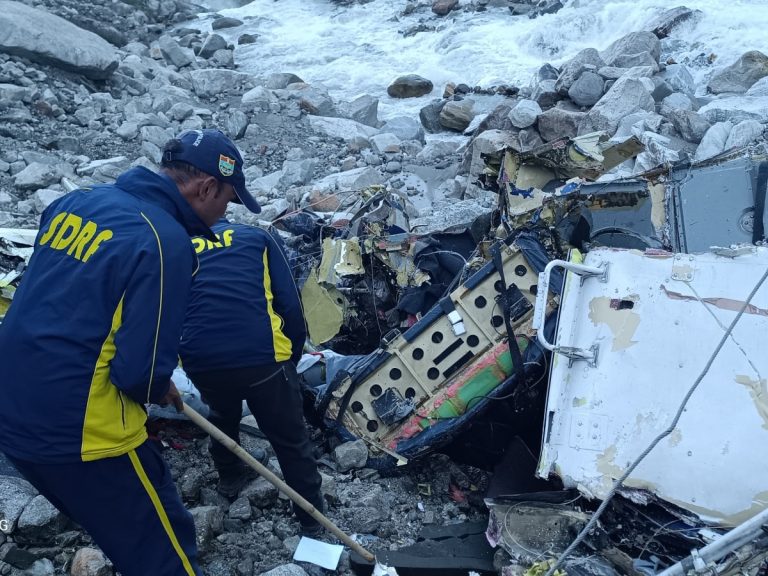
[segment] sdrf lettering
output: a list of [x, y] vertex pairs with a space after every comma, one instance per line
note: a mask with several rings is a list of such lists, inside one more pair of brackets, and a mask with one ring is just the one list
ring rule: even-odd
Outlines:
[[193, 238], [192, 241], [194, 246], [195, 252], [199, 254], [205, 250], [210, 250], [210, 249], [227, 247], [231, 246], [232, 242], [233, 229], [228, 229], [219, 234], [215, 234], [220, 241], [215, 242], [201, 238]]
[[55, 216], [39, 241], [41, 246], [50, 244], [50, 248], [57, 250], [66, 250], [67, 255], [71, 256], [80, 261], [87, 262], [96, 252], [102, 244], [113, 237], [113, 232], [108, 229], [99, 231], [98, 227], [93, 221], [85, 221], [74, 213], [61, 212]]

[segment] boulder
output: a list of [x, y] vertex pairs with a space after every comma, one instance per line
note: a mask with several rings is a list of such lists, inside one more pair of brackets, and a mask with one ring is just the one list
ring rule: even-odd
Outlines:
[[222, 129], [231, 139], [236, 140], [240, 139], [244, 135], [249, 123], [248, 117], [243, 111], [236, 109], [228, 111], [228, 112], [224, 117], [221, 127]]
[[505, 149], [514, 146], [516, 142], [516, 134], [507, 131], [495, 130], [487, 130], [474, 138], [467, 150], [464, 161], [462, 164], [462, 171], [469, 174], [472, 177], [479, 175], [485, 167], [485, 162], [482, 155], [489, 155], [496, 154]]
[[301, 109], [307, 112], [307, 114], [321, 116], [336, 116], [338, 115], [334, 101], [330, 96], [327, 89], [321, 84], [310, 85], [305, 83], [289, 84], [286, 89], [290, 98], [297, 100]]
[[348, 118], [369, 126], [378, 127], [378, 108], [379, 100], [369, 95], [365, 94], [356, 98], [350, 102], [340, 103], [338, 106], [339, 112], [342, 117]]
[[542, 114], [542, 110], [538, 103], [532, 100], [521, 100], [515, 105], [507, 116], [514, 127], [522, 129], [533, 125], [536, 121], [540, 114]]
[[292, 73], [271, 73], [265, 84], [265, 88], [273, 90], [283, 89], [292, 84], [304, 83], [303, 79]]
[[759, 139], [763, 139], [766, 126], [754, 120], [746, 120], [734, 125], [729, 134], [725, 144], [725, 150], [729, 150], [746, 146]]
[[66, 194], [60, 190], [40, 189], [33, 193], [31, 197], [34, 203], [36, 212], [41, 213], [53, 202]]
[[696, 105], [688, 96], [682, 93], [676, 92], [664, 98], [661, 103], [659, 110], [659, 113], [663, 116], [668, 117], [672, 111], [678, 110], [695, 111]]
[[599, 130], [607, 132], [612, 135], [616, 131], [619, 121], [625, 116], [641, 110], [650, 111], [655, 110], [655, 103], [644, 80], [650, 83], [649, 79], [624, 79], [616, 82], [611, 88], [587, 114], [580, 129], [581, 134]]
[[760, 97], [764, 98], [768, 97], [768, 76], [762, 78], [753, 84], [747, 91], [745, 95], [748, 96]]
[[21, 190], [37, 190], [59, 182], [62, 176], [61, 172], [56, 165], [38, 162], [32, 162], [23, 170], [14, 176], [14, 185]]
[[370, 139], [371, 148], [373, 152], [382, 155], [388, 153], [395, 153], [400, 151], [400, 140], [395, 134], [384, 132], [373, 136]]
[[733, 125], [729, 122], [718, 122], [711, 126], [705, 134], [694, 155], [694, 161], [702, 161], [716, 156], [724, 151], [727, 140]]
[[158, 41], [158, 45], [164, 58], [168, 63], [172, 64], [178, 68], [182, 68], [195, 62], [195, 56], [193, 51], [188, 48], [184, 48], [169, 35], [161, 35]]
[[30, 483], [23, 479], [9, 476], [0, 476], [0, 513], [3, 519], [8, 521], [10, 525], [10, 532], [13, 533], [17, 522], [27, 504], [37, 495], [37, 491]]
[[750, 96], [735, 96], [733, 97], [722, 97], [712, 101], [699, 109], [699, 113], [706, 117], [709, 122], [714, 123], [718, 122], [729, 121], [734, 124], [738, 123], [744, 120], [756, 120], [764, 123], [768, 122], [768, 99], [762, 97]]
[[241, 496], [234, 501], [230, 506], [228, 510], [228, 517], [235, 520], [249, 520], [252, 514], [250, 502], [247, 497]]
[[223, 523], [223, 512], [218, 506], [200, 506], [189, 510], [194, 520], [197, 544], [199, 549], [204, 552], [207, 549], [215, 535], [222, 531]]
[[564, 137], [576, 137], [578, 133], [578, 128], [586, 115], [586, 113], [558, 107], [553, 107], [541, 114], [538, 118], [538, 130], [543, 140], [549, 142]]
[[641, 66], [645, 67], [646, 66], [654, 68], [654, 70], [658, 70], [658, 60], [649, 52], [640, 52], [633, 54], [620, 54], [612, 60], [612, 66], [630, 68]]
[[48, 12], [11, 0], [0, 0], [0, 51], [9, 54], [56, 67], [97, 80], [108, 79], [119, 66], [119, 56], [114, 46], [94, 33], [84, 30], [65, 20]]
[[241, 26], [244, 22], [236, 18], [230, 17], [219, 17], [214, 20], [211, 24], [212, 30], [217, 30], [236, 27]]
[[667, 116], [684, 140], [693, 143], [699, 143], [712, 125], [703, 116], [696, 112], [684, 110], [675, 110]]
[[145, 126], [140, 129], [140, 137], [142, 142], [149, 142], [162, 149], [167, 142], [172, 139], [175, 135], [173, 131], [169, 129], [164, 129], [157, 126]]
[[379, 131], [393, 134], [402, 141], [414, 140], [423, 144], [425, 141], [425, 132], [420, 122], [409, 116], [398, 116], [388, 119]]
[[736, 62], [714, 73], [707, 84], [707, 89], [714, 94], [726, 93], [736, 93], [743, 94], [754, 84], [762, 78], [768, 76], [768, 56], [758, 51], [751, 51], [742, 55]]
[[694, 23], [703, 16], [703, 12], [683, 6], [679, 6], [667, 10], [657, 15], [651, 19], [643, 26], [643, 30], [650, 31], [660, 39], [667, 38], [673, 29], [686, 22], [690, 23]]
[[652, 32], [633, 32], [613, 42], [610, 46], [599, 54], [607, 66], [617, 66], [616, 60], [629, 55], [633, 55], [646, 52], [650, 54], [655, 62], [658, 62], [661, 51], [660, 40]]
[[363, 167], [329, 175], [319, 180], [313, 181], [311, 185], [312, 190], [317, 191], [338, 191], [359, 190], [373, 186], [383, 184], [385, 180], [381, 175], [378, 170], [372, 167]]
[[424, 147], [416, 156], [417, 160], [427, 163], [431, 163], [450, 155], [456, 152], [459, 146], [459, 143], [452, 141], [435, 140], [428, 143]]
[[348, 119], [340, 118], [317, 116], [308, 116], [310, 127], [316, 132], [322, 133], [328, 136], [342, 139], [349, 142], [361, 137], [367, 139], [376, 134], [378, 130], [369, 126]]
[[584, 71], [572, 85], [568, 90], [568, 95], [573, 102], [579, 106], [584, 107], [590, 107], [597, 103], [603, 95], [604, 86], [604, 82], [602, 77], [596, 73], [589, 71]]
[[468, 127], [475, 115], [473, 111], [474, 101], [469, 99], [458, 101], [450, 101], [445, 104], [440, 113], [440, 124], [445, 128], [459, 132], [463, 132]]
[[556, 81], [550, 80], [546, 80], [538, 83], [536, 87], [531, 95], [531, 99], [535, 101], [544, 110], [550, 108], [563, 98], [556, 87]]
[[548, 63], [546, 63], [538, 69], [536, 77], [538, 82], [545, 80], [555, 80], [559, 77], [560, 73], [557, 68]]
[[687, 67], [682, 64], [671, 64], [666, 67], [666, 69], [659, 73], [658, 77], [662, 78], [674, 91], [681, 92], [692, 96], [695, 92], [695, 83], [693, 78]]
[[246, 33], [242, 34], [238, 37], [237, 44], [242, 45], [253, 44], [257, 42], [259, 36], [255, 34]]
[[536, 148], [544, 144], [543, 140], [535, 128], [531, 127], [520, 131], [517, 135], [517, 140], [516, 149], [520, 152], [527, 152]]
[[426, 131], [432, 133], [443, 131], [443, 128], [439, 121], [440, 113], [447, 102], [447, 100], [436, 100], [421, 108], [419, 115], [420, 121]]
[[208, 35], [200, 49], [198, 56], [205, 59], [212, 57], [218, 50], [223, 50], [227, 48], [227, 41], [219, 34], [211, 33], [213, 34]]
[[577, 53], [575, 57], [570, 60], [562, 66], [561, 71], [556, 81], [555, 88], [561, 95], [565, 96], [571, 86], [583, 72], [584, 70], [592, 68], [598, 70], [606, 65], [596, 49], [592, 48], [588, 48]]
[[25, 544], [40, 545], [46, 545], [51, 542], [58, 533], [64, 530], [68, 519], [52, 504], [43, 495], [37, 495], [26, 505], [17, 522], [17, 530], [14, 534], [17, 541]]
[[286, 160], [283, 164], [282, 174], [279, 181], [279, 186], [285, 189], [291, 186], [297, 186], [304, 185], [310, 182], [313, 176], [318, 163], [317, 159], [312, 158], [307, 159], [293, 160]]
[[433, 89], [433, 84], [430, 80], [414, 74], [397, 77], [387, 88], [387, 92], [390, 97], [397, 98], [404, 98], [419, 97], [430, 93]]
[[251, 75], [231, 70], [223, 69], [201, 69], [199, 70], [192, 70], [189, 74], [191, 79], [194, 92], [201, 98], [209, 98], [221, 96], [227, 93], [236, 92], [253, 87], [254, 81]]
[[258, 108], [264, 110], [268, 110], [272, 104], [279, 104], [279, 99], [272, 90], [259, 86], [257, 86], [247, 91], [242, 97], [241, 101], [245, 109], [250, 110]]
[[432, 7], [432, 12], [440, 16], [445, 16], [457, 7], [459, 3], [459, 0], [433, 0]]

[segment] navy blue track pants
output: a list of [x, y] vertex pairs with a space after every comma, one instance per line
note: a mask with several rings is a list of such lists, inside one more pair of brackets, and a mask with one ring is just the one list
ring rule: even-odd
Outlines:
[[61, 511], [87, 531], [123, 576], [201, 576], [202, 572], [197, 565], [197, 551], [194, 522], [189, 512], [184, 508], [168, 467], [154, 444], [147, 440], [136, 449], [122, 456], [93, 461], [58, 464], [45, 464], [9, 459], [22, 475], [44, 496]]

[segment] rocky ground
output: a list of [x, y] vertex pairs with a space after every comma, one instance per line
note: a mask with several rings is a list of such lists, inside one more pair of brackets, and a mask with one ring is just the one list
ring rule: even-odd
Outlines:
[[[704, 160], [724, 151], [764, 140], [768, 115], [768, 56], [751, 51], [734, 63], [717, 63], [705, 55], [699, 61], [678, 63], [665, 56], [676, 24], [698, 17], [694, 11], [677, 8], [601, 52], [588, 48], [559, 68], [543, 65], [531, 86], [503, 85], [480, 90], [457, 82], [441, 88], [406, 72], [387, 90], [392, 98], [440, 94], [417, 118], [401, 117], [379, 122], [376, 96], [364, 95], [351, 102], [334, 101], [322, 86], [307, 84], [287, 70], [258, 79], [235, 69], [234, 50], [216, 30], [240, 25], [230, 18], [217, 19], [210, 34], [188, 25], [199, 9], [181, 0], [0, 0], [0, 28], [14, 31], [0, 43], [0, 227], [36, 227], [41, 211], [70, 188], [110, 180], [131, 165], [156, 166], [163, 143], [181, 130], [217, 126], [236, 140], [246, 156], [248, 183], [265, 207], [260, 219], [270, 221], [289, 210], [310, 206], [329, 214], [354, 201], [361, 190], [375, 186], [390, 188], [408, 201], [412, 225], [421, 232], [467, 222], [492, 208], [496, 196], [475, 183], [483, 168], [480, 156], [510, 146], [523, 152], [559, 138], [601, 130], [618, 140], [635, 135], [647, 148], [638, 158], [622, 165], [613, 176], [640, 174], [657, 166], [687, 160]], [[330, 517], [373, 547], [399, 547], [413, 542], [421, 526], [486, 518], [486, 510], [470, 487], [481, 485], [478, 474], [438, 454], [387, 478], [366, 467], [359, 446], [346, 446], [337, 454], [321, 452]], [[185, 501], [196, 517], [206, 575], [240, 575], [321, 573], [315, 566], [286, 567], [298, 540], [287, 502], [262, 480], [255, 481], [231, 504], [215, 494], [215, 477], [202, 436], [183, 425], [171, 424], [156, 429]], [[99, 552], [89, 549], [90, 540], [20, 480], [0, 476], [0, 510], [11, 523], [0, 535], [0, 574], [112, 574]], [[459, 7], [457, 0], [404, 3], [404, 14], [420, 14], [423, 23], [403, 33], [420, 34], [456, 9], [483, 10], [491, 2], [509, 5], [511, 15], [556, 10], [559, 2], [480, 1]], [[713, 66], [705, 97], [694, 83], [690, 68]], [[232, 218], [253, 221], [243, 210], [233, 209]], [[43, 40], [29, 31], [30, 21], [45, 32]], [[237, 45], [259, 40], [242, 33]], [[248, 443], [269, 447], [261, 438], [249, 438]], [[345, 555], [339, 572], [350, 573]]]

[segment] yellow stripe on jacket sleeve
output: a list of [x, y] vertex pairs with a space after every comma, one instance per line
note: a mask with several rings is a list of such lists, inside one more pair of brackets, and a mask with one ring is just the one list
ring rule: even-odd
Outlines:
[[274, 311], [273, 302], [274, 298], [271, 287], [271, 280], [268, 263], [268, 257], [266, 249], [263, 254], [264, 282], [265, 297], [268, 315], [270, 319], [275, 359], [276, 363], [291, 359], [292, 347], [290, 339], [283, 333], [282, 328], [284, 324], [283, 319]]
[[158, 246], [160, 271], [158, 316], [157, 321], [156, 331], [153, 348], [149, 380], [147, 388], [147, 396], [146, 403], [150, 402], [151, 389], [154, 376], [154, 372], [161, 322], [163, 306], [164, 282], [164, 266], [162, 246], [157, 230], [147, 216], [142, 211], [141, 215], [150, 226], [155, 236]]
[[[135, 450], [131, 450], [128, 454], [133, 466], [157, 513], [160, 521], [171, 542], [172, 546], [178, 555], [185, 571], [190, 576], [195, 576], [195, 573], [187, 556], [182, 548], [174, 531], [171, 523], [159, 497], [153, 485], [147, 475]], [[142, 551], [135, 551], [139, 554]]]
[[110, 363], [116, 354], [115, 335], [122, 324], [123, 295], [117, 306], [113, 315], [110, 330], [102, 346], [94, 368], [84, 415], [81, 450], [81, 460], [88, 461], [121, 455], [135, 448], [146, 440], [147, 434], [145, 426], [146, 415], [141, 406], [130, 398], [122, 394], [118, 388], [113, 385], [110, 379]]

